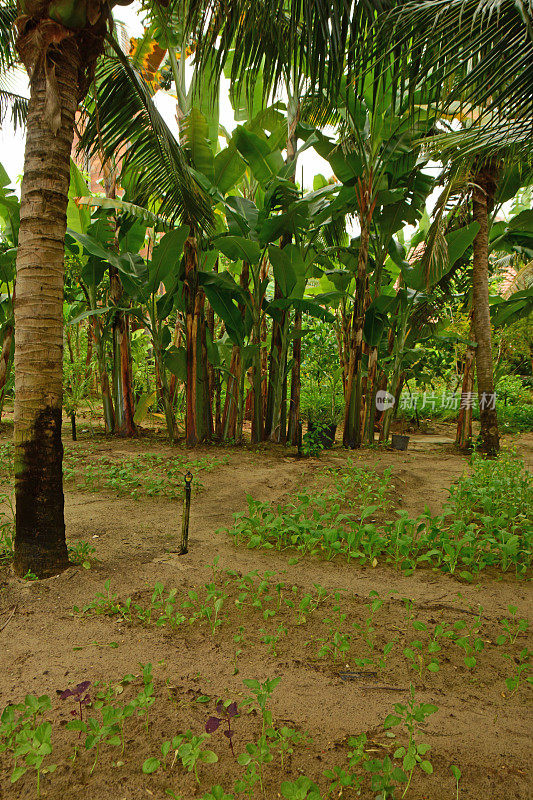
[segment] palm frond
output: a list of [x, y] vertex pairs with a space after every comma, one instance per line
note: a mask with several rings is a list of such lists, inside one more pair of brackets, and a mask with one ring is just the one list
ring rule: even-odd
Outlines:
[[246, 0], [189, 0], [188, 26], [198, 34], [197, 58], [202, 61], [215, 57], [216, 69], [221, 72], [230, 50], [234, 51], [231, 67], [232, 80], [245, 79], [252, 85], [261, 72], [266, 92], [280, 85], [286, 70], [294, 70], [307, 74], [311, 85], [320, 90], [336, 91], [354, 61], [354, 54], [363, 59], [362, 50], [366, 51], [366, 33], [380, 14], [393, 8], [399, 0], [286, 0]]
[[110, 39], [114, 54], [103, 56], [98, 65], [95, 78], [96, 98], [86, 104], [80, 148], [90, 156], [99, 158], [104, 162], [114, 159], [124, 175], [128, 175], [129, 199], [138, 204], [154, 210], [171, 219], [180, 219], [201, 227], [209, 226], [212, 216], [211, 205], [192, 177], [181, 148], [154, 104], [152, 88], [124, 54], [118, 45]]
[[24, 127], [26, 121], [28, 105], [28, 99], [19, 93], [19, 81], [17, 81], [19, 70], [13, 67], [5, 71], [0, 70], [0, 125], [10, 111], [11, 113], [11, 119], [15, 130], [19, 127]]
[[3, 72], [13, 66], [17, 61], [17, 55], [15, 45], [14, 23], [18, 15], [17, 6], [16, 2], [9, 2], [9, 0], [0, 6], [0, 72]]
[[[431, 101], [444, 112], [455, 104], [472, 116], [478, 117], [472, 127], [482, 139], [478, 148], [485, 145], [496, 151], [502, 142], [527, 150], [533, 131], [533, 0], [409, 0], [388, 16], [384, 24], [373, 37], [373, 57], [382, 63], [385, 53], [399, 50], [398, 77], [402, 90], [408, 89], [413, 97], [422, 84]], [[496, 115], [508, 130], [501, 130], [498, 142], [494, 140], [494, 120]], [[364, 70], [367, 66], [359, 60], [359, 67]]]
[[11, 112], [11, 118], [15, 132], [19, 127], [24, 128], [26, 122], [28, 110], [28, 99], [4, 89], [0, 87], [0, 126], [8, 113]]
[[492, 115], [482, 115], [471, 127], [434, 136], [427, 146], [428, 151], [439, 154], [443, 159], [453, 159], [459, 156], [465, 159], [473, 159], [480, 156], [500, 155], [508, 150], [515, 160], [532, 161], [533, 157], [532, 137], [533, 133], [531, 120], [513, 120], [501, 119]]

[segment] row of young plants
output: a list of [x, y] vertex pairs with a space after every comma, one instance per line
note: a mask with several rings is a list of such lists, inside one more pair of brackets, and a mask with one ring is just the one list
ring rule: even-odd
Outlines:
[[[524, 639], [528, 629], [528, 620], [518, 615], [518, 607], [511, 605], [496, 629], [485, 624], [482, 607], [459, 610], [461, 618], [449, 620], [422, 619], [412, 599], [397, 597], [395, 591], [384, 597], [372, 590], [362, 610], [355, 598], [340, 590], [328, 590], [317, 583], [310, 592], [276, 579], [273, 573], [259, 575], [256, 571], [243, 576], [233, 572], [221, 573], [216, 559], [211, 566], [214, 575], [208, 583], [188, 590], [167, 589], [159, 582], [146, 598], [120, 600], [106, 580], [104, 590], [82, 608], [75, 606], [73, 612], [76, 617], [111, 616], [126, 623], [151, 627], [166, 627], [183, 635], [193, 628], [199, 633], [205, 629], [223, 641], [225, 651], [232, 654], [233, 673], [239, 674], [241, 661], [249, 648], [266, 647], [265, 657], [294, 657], [295, 647], [301, 646], [308, 663], [318, 666], [322, 661], [335, 671], [352, 668], [397, 676], [399, 671], [423, 686], [426, 680], [450, 664], [474, 674], [486, 652], [485, 661], [495, 667], [493, 682], [501, 681], [502, 690], [513, 694], [523, 684], [533, 684], [531, 653]], [[387, 631], [377, 619], [385, 604], [396, 604], [394, 632]], [[511, 652], [500, 652], [503, 647]]]
[[[381, 476], [357, 467], [348, 459], [345, 469], [329, 469], [323, 474], [334, 484], [322, 490], [306, 489], [296, 493], [291, 501], [284, 504], [276, 504], [248, 499], [248, 511], [234, 514], [234, 525], [224, 531], [249, 548], [286, 549], [330, 559], [341, 555], [360, 564], [390, 563], [408, 575], [421, 565], [456, 575], [470, 582], [482, 569], [491, 568], [504, 572], [514, 572], [517, 578], [525, 578], [531, 565], [533, 530], [528, 514], [533, 502], [533, 481], [521, 458], [509, 451], [494, 461], [487, 462], [475, 453], [471, 461], [471, 473], [462, 476], [452, 488], [442, 513], [433, 516], [428, 509], [417, 518], [412, 518], [404, 511], [395, 511], [396, 519], [378, 522], [375, 517], [384, 511], [389, 503], [387, 496], [390, 486], [390, 469]], [[364, 479], [368, 484], [362, 496], [352, 497], [346, 486], [361, 487]]]
[[[191, 458], [185, 454], [174, 453], [171, 457], [154, 454], [141, 454], [128, 457], [121, 456], [120, 461], [95, 453], [91, 453], [91, 459], [88, 463], [86, 451], [67, 447], [64, 454], [63, 471], [64, 479], [70, 483], [74, 482], [77, 490], [95, 492], [112, 491], [120, 495], [128, 495], [136, 499], [148, 496], [160, 496], [170, 499], [183, 499], [183, 476], [188, 470], [193, 473], [193, 490], [200, 491], [204, 488], [198, 475], [210, 472], [220, 466], [228, 463], [228, 456], [208, 456]], [[12, 443], [7, 443], [0, 446], [0, 475], [11, 478], [13, 471], [13, 455], [14, 449]]]
[[[214, 779], [206, 766], [219, 762], [214, 735], [221, 728], [239, 776], [228, 793], [219, 783], [197, 796], [204, 800], [233, 800], [237, 797], [266, 797], [266, 788], [273, 783], [272, 770], [276, 769], [286, 775], [294, 773], [292, 758], [300, 745], [308, 745], [312, 741], [309, 734], [274, 722], [270, 706], [272, 695], [281, 678], [263, 680], [250, 679], [242, 681], [250, 694], [240, 703], [202, 695], [195, 698], [194, 704], [214, 704], [216, 716], [206, 716], [202, 731], [188, 729], [163, 741], [157, 754], [149, 756], [138, 766], [146, 776], [146, 789], [151, 785], [149, 775], [160, 771], [164, 776], [167, 795], [180, 800], [179, 786], [186, 772], [193, 773], [198, 793]], [[437, 705], [417, 701], [412, 685], [405, 703], [395, 703], [393, 712], [386, 716], [383, 726], [387, 738], [398, 741], [380, 745], [378, 756], [375, 742], [369, 742], [366, 732], [349, 739], [344, 764], [323, 770], [320, 781], [325, 788], [321, 791], [313, 779], [300, 775], [295, 781], [287, 780], [280, 785], [281, 796], [290, 800], [319, 800], [368, 787], [376, 798], [395, 798], [400, 790], [405, 797], [415, 773], [433, 774], [433, 767], [429, 755], [430, 745], [422, 739], [422, 729], [427, 718], [438, 711]], [[65, 728], [72, 733], [68, 758], [72, 768], [78, 759], [90, 764], [90, 777], [101, 762], [100, 754], [115, 750], [125, 759], [128, 742], [126, 732], [140, 722], [147, 733], [158, 711], [153, 705], [161, 698], [156, 690], [151, 663], [141, 664], [141, 675], [126, 674], [116, 685], [83, 681], [58, 693], [59, 701], [70, 704], [71, 718]], [[0, 751], [9, 770], [11, 784], [16, 784], [28, 773], [34, 776], [33, 790], [28, 796], [40, 797], [43, 778], [53, 775], [59, 765], [53, 762], [58, 756], [54, 749], [54, 731], [52, 701], [49, 695], [38, 696], [27, 694], [22, 702], [5, 706], [0, 717]], [[260, 732], [237, 753], [236, 738], [243, 739], [239, 732], [239, 718], [251, 714], [259, 719]], [[137, 694], [124, 701], [120, 698], [126, 688], [136, 684]], [[457, 784], [461, 775], [459, 767], [450, 765]]]

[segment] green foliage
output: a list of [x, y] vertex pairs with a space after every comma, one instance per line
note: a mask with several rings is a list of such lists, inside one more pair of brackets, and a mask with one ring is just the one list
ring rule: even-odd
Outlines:
[[530, 472], [525, 467], [523, 459], [513, 451], [505, 451], [495, 460], [486, 460], [476, 453], [471, 457], [472, 472], [463, 476], [451, 489], [447, 505], [451, 514], [455, 520], [460, 520], [468, 526], [474, 525], [484, 537], [492, 536], [497, 540], [501, 536], [501, 568], [506, 571], [512, 558], [519, 558], [523, 555], [527, 556], [527, 548], [531, 546], [531, 537], [532, 533], [529, 512], [533, 504], [533, 479]]
[[[220, 466], [228, 463], [228, 456], [207, 456], [190, 459], [184, 454], [176, 454], [171, 457], [148, 453], [130, 457], [124, 457], [117, 461], [108, 457], [92, 453], [89, 461], [85, 449], [66, 445], [63, 466], [64, 480], [74, 482], [76, 488], [82, 491], [98, 492], [106, 490], [115, 492], [119, 495], [128, 495], [135, 499], [140, 499], [147, 496], [161, 496], [170, 499], [183, 499], [183, 475], [189, 470], [194, 474], [193, 487], [196, 491], [202, 491], [203, 485], [198, 475], [205, 475]], [[13, 469], [13, 444], [0, 445], [0, 477], [11, 477]]]
[[13, 767], [10, 778], [11, 784], [15, 783], [29, 770], [35, 770], [37, 784], [36, 789], [37, 797], [41, 797], [41, 774], [46, 773], [53, 773], [57, 765], [48, 763], [43, 767], [44, 760], [53, 753], [52, 738], [52, 724], [44, 717], [51, 708], [51, 701], [49, 696], [43, 695], [39, 697], [27, 694], [22, 703], [6, 706], [0, 718], [0, 752], [8, 752], [13, 759]]
[[[386, 505], [389, 472], [383, 477], [356, 467], [349, 461], [347, 471], [329, 469], [323, 476], [336, 484], [322, 491], [304, 490], [296, 493], [293, 500], [286, 504], [275, 506], [248, 498], [248, 513], [234, 514], [235, 524], [228, 532], [235, 538], [236, 542], [245, 541], [248, 547], [263, 547], [280, 549], [294, 548], [303, 553], [321, 554], [330, 559], [341, 552], [352, 556], [358, 540], [374, 526], [364, 521]], [[343, 503], [347, 504], [348, 510], [340, 509]], [[352, 499], [353, 492], [359, 493]]]
[[[442, 514], [433, 517], [429, 512], [413, 520], [403, 511], [396, 511], [398, 518], [377, 524], [372, 518], [385, 510], [389, 475], [379, 478], [375, 473], [356, 468], [349, 462], [347, 471], [332, 472], [338, 485], [322, 491], [307, 490], [296, 493], [292, 501], [281, 507], [248, 498], [248, 513], [235, 514], [233, 527], [227, 530], [237, 543], [244, 542], [249, 548], [290, 549], [313, 555], [319, 554], [329, 559], [341, 555], [365, 565], [383, 559], [408, 573], [422, 565], [454, 574], [469, 582], [478, 571], [491, 567], [506, 572], [512, 568], [518, 578], [525, 576], [532, 559], [532, 531], [527, 512], [533, 503], [533, 482], [521, 459], [512, 453], [504, 453], [499, 459], [487, 461], [475, 454], [472, 461], [472, 474], [463, 476], [451, 490], [450, 498]], [[349, 493], [355, 489], [361, 494], [354, 499]]]

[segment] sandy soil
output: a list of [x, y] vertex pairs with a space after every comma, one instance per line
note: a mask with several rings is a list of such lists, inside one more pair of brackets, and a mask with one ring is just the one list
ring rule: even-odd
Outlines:
[[[201, 792], [191, 774], [178, 767], [144, 776], [141, 767], [146, 758], [159, 755], [161, 742], [189, 729], [200, 734], [217, 698], [241, 700], [249, 695], [242, 679], [282, 677], [270, 701], [275, 726], [287, 725], [308, 736], [281, 765], [278, 755], [265, 769], [265, 798], [277, 798], [281, 781], [307, 774], [325, 788], [322, 770], [346, 764], [347, 738], [365, 732], [372, 756], [382, 758], [406, 740], [398, 730], [396, 740], [385, 736], [383, 721], [397, 703], [407, 703], [410, 683], [414, 684], [417, 702], [432, 702], [439, 708], [422, 727], [422, 739], [430, 744], [434, 775], [415, 774], [406, 797], [416, 800], [450, 800], [456, 796], [450, 764], [461, 767], [460, 797], [470, 800], [523, 800], [531, 796], [531, 689], [525, 683], [512, 695], [504, 686], [511, 668], [504, 652], [516, 659], [524, 646], [533, 649], [531, 636], [522, 633], [511, 647], [495, 645], [508, 604], [518, 606], [518, 617], [532, 618], [530, 583], [486, 576], [469, 585], [443, 574], [420, 570], [408, 578], [385, 567], [368, 568], [308, 558], [289, 563], [293, 554], [235, 548], [232, 538], [216, 530], [231, 524], [233, 512], [245, 510], [247, 494], [258, 500], [282, 500], [298, 487], [311, 485], [324, 466], [343, 464], [348, 456], [339, 446], [317, 460], [299, 461], [282, 448], [266, 446], [254, 449], [206, 448], [187, 454], [194, 458], [227, 456], [227, 462], [202, 475], [203, 490], [193, 498], [189, 555], [177, 556], [182, 503], [162, 497], [129, 498], [106, 492], [66, 491], [66, 516], [69, 542], [87, 541], [95, 546], [97, 559], [89, 571], [74, 566], [58, 577], [38, 583], [16, 579], [8, 567], [0, 569], [0, 628], [15, 607], [16, 611], [0, 634], [0, 709], [30, 693], [51, 695], [56, 773], [42, 778], [42, 796], [51, 800], [82, 797], [90, 800], [164, 798], [169, 787], [183, 800], [200, 796], [217, 782], [230, 791], [243, 770], [234, 760], [222, 732], [214, 734], [209, 745], [218, 754], [220, 763], [200, 765]], [[93, 751], [79, 753], [74, 763], [69, 759], [78, 738], [64, 727], [73, 705], [59, 699], [57, 691], [85, 680], [115, 687], [126, 673], [140, 674], [139, 663], [153, 663], [156, 700], [150, 711], [147, 731], [141, 719], [131, 718], [126, 731], [126, 748], [103, 747], [92, 776]], [[407, 453], [364, 450], [351, 455], [358, 463], [381, 472], [391, 465], [396, 503], [412, 515], [441, 507], [451, 483], [467, 469], [467, 461], [453, 450], [446, 429], [430, 436], [413, 436]], [[201, 591], [214, 577], [209, 565], [219, 556], [214, 582], [226, 597], [221, 625], [213, 636], [205, 622], [172, 629], [121, 620], [116, 616], [71, 613], [90, 603], [108, 580], [120, 600], [146, 605], [157, 581], [185, 596], [189, 588]], [[443, 643], [440, 672], [417, 675], [408, 666], [401, 650], [419, 636], [407, 623], [402, 597], [414, 600], [415, 619], [432, 629], [441, 622], [448, 630], [460, 619], [476, 627], [485, 644], [475, 670], [466, 669], [458, 646]], [[339, 588], [347, 626], [366, 620], [370, 591], [375, 590], [385, 602], [374, 617], [376, 651], [395, 638], [397, 643], [383, 669], [357, 667], [354, 660], [365, 655], [362, 638], [338, 661], [317, 656], [317, 640], [326, 634]], [[87, 431], [76, 444], [67, 443], [87, 464], [107, 451], [118, 463], [140, 453], [171, 455], [176, 452], [156, 438], [134, 441], [104, 439]], [[237, 609], [240, 575], [270, 572], [271, 601], [258, 608]], [[328, 597], [303, 621], [284, 601], [277, 607], [274, 585], [284, 581], [283, 597], [298, 600], [316, 584], [326, 588]], [[0, 798], [34, 798], [35, 777], [27, 775], [11, 787], [9, 763], [1, 756]], [[260, 717], [243, 711], [235, 721], [234, 749], [238, 754], [261, 733]], [[120, 687], [115, 703], [122, 704], [140, 690], [140, 679]], [[533, 464], [533, 436], [521, 436], [519, 446], [531, 468]], [[262, 638], [279, 630], [284, 627], [275, 655]], [[367, 781], [360, 796], [374, 798]], [[263, 610], [268, 607], [277, 612], [265, 621]], [[212, 699], [206, 703], [196, 702], [201, 694]], [[343, 797], [357, 796], [347, 789]]]

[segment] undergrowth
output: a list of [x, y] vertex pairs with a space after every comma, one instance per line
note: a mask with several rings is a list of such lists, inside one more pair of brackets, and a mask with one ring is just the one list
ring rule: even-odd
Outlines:
[[475, 453], [472, 458], [470, 474], [463, 475], [450, 491], [450, 496], [441, 514], [433, 515], [428, 511], [413, 519], [405, 511], [395, 510], [395, 518], [379, 522], [390, 503], [391, 477], [389, 469], [382, 475], [356, 467], [350, 459], [343, 470], [328, 469], [321, 475], [328, 485], [323, 489], [307, 489], [297, 493], [286, 504], [275, 504], [248, 499], [248, 511], [235, 514], [233, 526], [225, 531], [249, 548], [292, 549], [304, 554], [319, 555], [328, 559], [342, 555], [361, 564], [387, 562], [408, 573], [421, 566], [427, 566], [471, 580], [480, 570], [490, 567], [524, 578], [530, 566], [533, 530], [528, 511], [533, 505], [533, 481], [522, 460], [515, 452], [508, 452], [489, 462]]
[[[133, 455], [129, 457], [122, 456], [120, 462], [104, 455], [91, 454], [91, 461], [87, 462], [87, 451], [80, 449], [71, 449], [67, 447], [64, 454], [63, 467], [63, 475], [66, 482], [75, 484], [76, 489], [91, 492], [112, 491], [122, 496], [128, 495], [136, 499], [153, 496], [160, 496], [170, 499], [183, 499], [183, 476], [188, 470], [193, 473], [193, 489], [198, 492], [203, 489], [203, 484], [199, 477], [228, 462], [228, 456], [214, 457], [209, 456], [191, 459], [184, 455], [177, 454], [171, 457], [153, 454]], [[13, 445], [8, 443], [0, 446], [0, 476], [11, 478], [13, 471]]]

